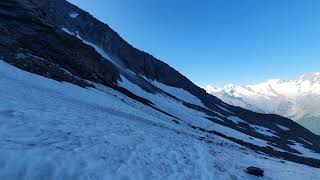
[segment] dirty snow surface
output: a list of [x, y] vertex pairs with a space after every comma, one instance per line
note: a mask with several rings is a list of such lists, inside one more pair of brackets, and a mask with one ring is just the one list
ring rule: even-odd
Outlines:
[[[153, 109], [137, 102], [118, 92], [100, 85], [98, 89], [85, 89], [66, 83], [62, 83], [16, 69], [0, 60], [0, 179], [30, 179], [34, 180], [41, 179], [162, 179], [223, 179], [227, 180], [244, 179], [320, 179], [320, 173], [318, 169], [261, 155], [214, 135], [203, 134], [182, 124], [175, 123], [172, 118]], [[243, 170], [249, 166], [256, 166], [265, 169], [265, 177], [259, 178], [246, 174]], [[180, 117], [188, 113], [180, 112]]]

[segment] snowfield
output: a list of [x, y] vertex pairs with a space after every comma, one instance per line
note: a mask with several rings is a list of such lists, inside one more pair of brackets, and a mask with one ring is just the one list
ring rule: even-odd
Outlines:
[[[228, 180], [247, 179], [277, 179], [281, 180], [286, 179], [320, 179], [320, 173], [319, 169], [262, 155], [217, 136], [192, 129], [182, 123], [178, 124], [171, 117], [133, 100], [118, 92], [102, 85], [98, 85], [98, 89], [89, 88], [85, 89], [68, 83], [59, 82], [20, 70], [0, 60], [0, 179], [47, 179], [189, 179], [223, 179]], [[171, 111], [181, 118], [185, 119], [198, 126], [212, 126], [213, 129], [226, 128], [209, 122], [202, 118], [203, 114], [184, 107], [174, 99], [167, 99], [159, 94], [150, 94], [134, 86], [123, 78], [121, 86], [126, 87], [137, 93], [142, 93], [155, 103], [171, 112], [168, 107], [172, 107]], [[247, 174], [243, 171], [249, 166], [256, 166], [265, 169], [265, 174], [264, 178], [258, 178]], [[178, 91], [167, 88], [172, 94]], [[185, 95], [193, 101], [197, 101], [185, 93]], [[234, 131], [230, 133], [240, 133]]]

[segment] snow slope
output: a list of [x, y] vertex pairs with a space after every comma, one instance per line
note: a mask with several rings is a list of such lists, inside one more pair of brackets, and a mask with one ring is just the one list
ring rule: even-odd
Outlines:
[[[264, 179], [320, 179], [320, 174], [318, 169], [303, 165], [268, 157], [254, 152], [215, 135], [209, 134], [190, 128], [184, 124], [178, 124], [170, 117], [131, 99], [123, 94], [102, 85], [96, 87], [100, 90], [89, 88], [85, 89], [68, 83], [62, 83], [23, 71], [0, 61], [0, 158], [0, 179], [7, 179], [229, 179], [258, 179], [246, 174], [243, 170], [247, 167], [252, 165], [264, 168], [266, 175]], [[181, 112], [181, 117], [190, 112]], [[188, 108], [180, 108], [180, 111], [184, 111]]]
[[[0, 23], [3, 33], [0, 32], [1, 46], [0, 77], [0, 179], [258, 179], [248, 175], [243, 171], [249, 166], [257, 166], [265, 170], [265, 179], [302, 178], [318, 179], [319, 175], [314, 167], [320, 168], [320, 141], [317, 136], [289, 119], [276, 115], [267, 115], [228, 105], [219, 99], [207, 93], [173, 68], [152, 56], [131, 46], [107, 25], [80, 9], [64, 0], [45, 1], [41, 0], [12, 0], [0, 2]], [[26, 71], [17, 70], [14, 66]]]
[[226, 102], [234, 105], [253, 110], [258, 112], [278, 114], [292, 119], [309, 129], [318, 134], [320, 134], [320, 73], [310, 73], [301, 76], [294, 80], [285, 81], [279, 80], [270, 80], [256, 85], [238, 86], [230, 85], [220, 88], [208, 85], [205, 88], [207, 92], [216, 96]]

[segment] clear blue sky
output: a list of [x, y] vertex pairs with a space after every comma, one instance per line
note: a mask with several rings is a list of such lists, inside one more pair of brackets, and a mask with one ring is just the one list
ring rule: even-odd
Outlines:
[[231, 83], [236, 84], [251, 84], [272, 78], [289, 79], [294, 78], [304, 73], [320, 71], [320, 1], [316, 0], [194, 0], [68, 0], [72, 3], [89, 12], [100, 20], [106, 23], [116, 31], [126, 40], [134, 46], [153, 55], [181, 72], [198, 85], [214, 84], [219, 86]]

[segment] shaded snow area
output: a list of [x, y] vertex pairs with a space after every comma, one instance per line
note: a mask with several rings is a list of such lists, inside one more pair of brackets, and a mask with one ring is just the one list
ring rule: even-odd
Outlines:
[[[213, 123], [205, 118], [207, 115], [201, 112], [191, 109], [185, 107], [182, 102], [176, 100], [165, 95], [158, 93], [155, 94], [149, 93], [145, 91], [138, 86], [127, 79], [125, 77], [121, 76], [122, 81], [119, 81], [118, 84], [122, 87], [128, 90], [129, 90], [136, 95], [147, 99], [153, 103], [158, 108], [170, 114], [175, 116], [177, 118], [185, 120], [188, 124], [197, 125], [198, 127], [205, 128], [212, 127]], [[170, 118], [173, 119], [175, 118]]]
[[68, 15], [72, 18], [77, 18], [79, 14], [75, 12], [72, 12]]
[[244, 123], [248, 124], [247, 123], [247, 122], [236, 116], [230, 116], [227, 118], [237, 124]]
[[152, 84], [160, 89], [161, 89], [166, 92], [188, 103], [195, 104], [193, 105], [198, 105], [198, 106], [206, 108], [201, 101], [201, 100], [196, 97], [187, 91], [183, 89], [179, 88], [172, 87], [164, 84], [157, 81], [151, 81]]
[[290, 147], [291, 148], [296, 150], [302, 154], [303, 156], [317, 159], [320, 159], [320, 154], [316, 153], [309, 149], [304, 146], [304, 145], [293, 141], [293, 144], [295, 145], [289, 145]]
[[[1, 61], [0, 63], [0, 179], [42, 179], [135, 179], [209, 179], [213, 180], [222, 179], [228, 180], [245, 179], [279, 179], [320, 179], [319, 169], [273, 158], [258, 154], [222, 138], [190, 128], [182, 123], [176, 124], [171, 117], [135, 101], [120, 93], [107, 87], [100, 85], [95, 89], [90, 88], [86, 89], [67, 83], [62, 83], [36, 75], [19, 70]], [[157, 94], [150, 94], [143, 91], [128, 81], [124, 80], [121, 85], [129, 88], [136, 93], [140, 93], [162, 108], [198, 126], [206, 126], [227, 131], [224, 127], [205, 121], [201, 114], [182, 106], [181, 103]], [[265, 169], [265, 174], [264, 178], [259, 178], [246, 174], [243, 170], [249, 166], [256, 166]], [[240, 136], [239, 131], [226, 132]], [[201, 139], [211, 140], [210, 142]]]
[[248, 124], [247, 122], [240, 118], [236, 116], [230, 116], [227, 118], [237, 124], [243, 123], [247, 124], [258, 133], [266, 136], [274, 137], [278, 137], [279, 136], [275, 135], [277, 133], [267, 128], [261, 126]]
[[289, 131], [290, 129], [286, 127], [281, 125], [277, 125], [279, 128], [285, 131]]
[[262, 134], [266, 136], [274, 137], [278, 137], [279, 136], [275, 135], [277, 133], [267, 128], [260, 126], [254, 125], [250, 125], [250, 127], [254, 128], [256, 132]]

